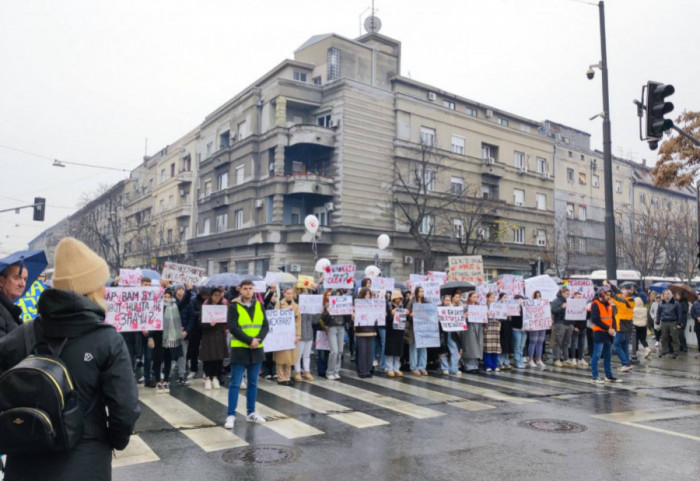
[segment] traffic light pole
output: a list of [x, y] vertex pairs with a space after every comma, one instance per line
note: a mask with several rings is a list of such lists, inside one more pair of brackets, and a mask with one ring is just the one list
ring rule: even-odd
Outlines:
[[15, 207], [7, 209], [4, 209], [0, 210], [0, 213], [15, 211], [17, 214], [22, 209], [30, 208], [34, 208], [39, 206], [43, 204], [39, 203], [35, 203], [37, 204], [33, 204]]
[[611, 126], [609, 100], [607, 56], [606, 46], [604, 1], [599, 1], [599, 11], [600, 23], [601, 57], [602, 91], [603, 99], [603, 134], [604, 168], [605, 214], [605, 232], [606, 240], [605, 247], [607, 280], [616, 280], [617, 274], [615, 230], [613, 199], [612, 158], [611, 133]]

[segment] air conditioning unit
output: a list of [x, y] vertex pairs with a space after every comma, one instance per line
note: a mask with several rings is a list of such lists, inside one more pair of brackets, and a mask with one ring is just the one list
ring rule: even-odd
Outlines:
[[329, 123], [329, 127], [333, 128], [337, 128], [340, 127], [340, 121], [339, 119], [337, 120], [331, 120]]
[[489, 165], [494, 165], [495, 163], [495, 158], [491, 157], [486, 158], [488, 166]]
[[334, 203], [332, 202], [327, 202], [324, 204], [324, 208], [328, 211], [333, 211], [334, 209]]
[[487, 109], [485, 113], [486, 113], [486, 117], [492, 117], [493, 115], [493, 111], [489, 109]]
[[255, 207], [258, 208], [262, 208], [263, 206], [263, 199], [256, 199], [255, 202]]
[[435, 101], [437, 97], [436, 93], [434, 92], [428, 92], [427, 97], [429, 101]]
[[301, 272], [301, 265], [299, 264], [291, 264], [290, 267], [290, 272]]
[[520, 166], [519, 169], [519, 174], [526, 174], [528, 171], [527, 167], [525, 166]]
[[233, 143], [237, 140], [238, 140], [238, 136], [236, 132], [231, 132], [230, 135], [230, 142]]
[[185, 191], [184, 189], [180, 189], [179, 192], [180, 196], [183, 197], [185, 196]]
[[405, 256], [404, 259], [404, 264], [413, 264], [414, 262], [414, 257], [412, 256]]

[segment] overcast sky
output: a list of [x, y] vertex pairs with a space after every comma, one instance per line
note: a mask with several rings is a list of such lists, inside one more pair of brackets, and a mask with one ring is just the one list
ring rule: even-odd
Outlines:
[[[352, 38], [359, 36], [359, 23], [369, 12], [370, 0], [101, 0], [1, 0], [0, 5], [0, 142], [0, 210], [31, 202], [36, 194], [47, 198], [47, 218], [42, 224], [31, 220], [31, 211], [0, 213], [0, 255], [20, 248], [43, 230], [73, 212], [81, 193], [126, 177], [126, 173], [73, 166], [62, 168], [51, 167], [51, 160], [10, 150], [6, 147], [61, 160], [130, 169], [141, 163], [147, 137], [150, 155], [198, 125], [204, 117], [283, 60], [312, 35], [333, 32]], [[587, 120], [602, 109], [600, 73], [590, 82], [584, 72], [600, 59], [598, 5], [579, 0], [376, 0], [377, 15], [384, 24], [380, 33], [402, 41], [402, 75], [534, 120], [551, 119], [591, 133], [594, 148], [602, 149], [601, 119]], [[697, 21], [700, 17], [700, 2], [693, 0], [607, 0], [606, 14], [613, 152], [639, 161], [656, 158], [638, 138], [638, 122], [632, 100], [640, 96], [641, 86], [649, 79], [675, 84], [675, 111], [700, 109]]]

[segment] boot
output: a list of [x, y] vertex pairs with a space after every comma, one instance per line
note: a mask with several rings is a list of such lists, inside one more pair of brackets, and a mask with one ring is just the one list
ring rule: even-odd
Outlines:
[[299, 371], [295, 371], [294, 374], [294, 381], [297, 382], [301, 382], [302, 380], [301, 374]]
[[314, 378], [313, 377], [310, 372], [311, 371], [306, 371], [305, 373], [304, 371], [303, 379], [309, 382], [313, 381]]

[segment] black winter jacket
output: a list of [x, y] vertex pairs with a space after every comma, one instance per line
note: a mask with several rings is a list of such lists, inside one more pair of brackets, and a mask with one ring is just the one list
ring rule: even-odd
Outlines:
[[681, 310], [680, 305], [675, 299], [671, 298], [668, 302], [664, 300], [659, 303], [658, 305], [656, 323], [658, 324], [661, 322], [676, 322], [677, 324], [681, 324]]
[[[37, 339], [55, 340], [68, 339], [61, 356], [69, 371], [79, 395], [80, 406], [87, 412], [93, 400], [97, 398], [97, 404], [86, 416], [82, 438], [72, 450], [66, 453], [34, 455], [7, 455], [6, 480], [73, 480], [78, 479], [111, 480], [111, 463], [112, 449], [124, 449], [127, 445], [136, 421], [140, 414], [136, 384], [126, 346], [120, 334], [114, 328], [98, 328], [104, 321], [105, 314], [102, 308], [85, 297], [66, 290], [50, 289], [42, 294], [38, 304]], [[4, 372], [25, 357], [24, 329], [33, 326], [24, 324], [0, 341], [0, 372]]]
[[565, 321], [566, 308], [562, 306], [567, 302], [567, 299], [559, 292], [554, 300], [551, 304], [551, 312], [553, 323], [564, 323]]
[[[241, 341], [249, 345], [253, 340], [250, 336], [246, 335], [240, 327], [238, 321], [238, 311], [237, 309], [239, 304], [245, 308], [252, 320], [256, 305], [261, 303], [254, 298], [249, 308], [240, 303], [242, 298], [238, 297], [229, 306], [227, 314], [227, 322], [230, 333], [232, 337]], [[250, 364], [261, 363], [265, 360], [265, 354], [262, 345], [255, 349], [245, 348], [231, 348], [230, 360], [232, 364], [242, 364], [246, 365]], [[264, 344], [264, 340], [269, 330], [269, 325], [263, 307], [263, 324], [258, 337]]]
[[21, 317], [22, 312], [21, 308], [13, 303], [0, 291], [0, 339], [18, 326], [22, 324]]

